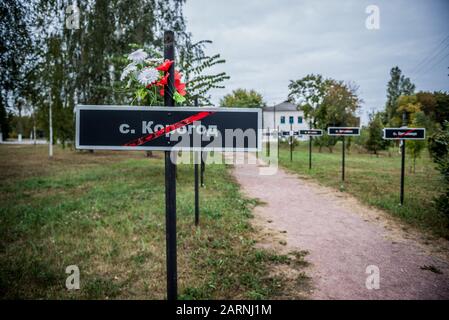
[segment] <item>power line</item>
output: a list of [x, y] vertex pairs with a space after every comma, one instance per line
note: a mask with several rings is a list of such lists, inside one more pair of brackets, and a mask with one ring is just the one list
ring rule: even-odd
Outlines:
[[[441, 50], [441, 46], [449, 39], [449, 35], [448, 35], [438, 44], [431, 55], [427, 56], [422, 60], [412, 69], [411, 73], [416, 73], [421, 67], [427, 63], [428, 63], [437, 56], [439, 55]], [[448, 46], [446, 45], [443, 50]]]
[[438, 54], [437, 54], [426, 63], [416, 70], [416, 74], [421, 72], [425, 70], [427, 66], [435, 61], [436, 61], [436, 59], [440, 58], [441, 54], [443, 54], [445, 53], [445, 49], [449, 48], [449, 42], [443, 49], [438, 52]]
[[444, 61], [445, 58], [449, 57], [449, 53], [448, 52], [445, 56], [436, 63], [430, 67], [431, 68], [427, 70], [430, 71], [431, 71], [434, 67], [438, 65], [443, 61]]

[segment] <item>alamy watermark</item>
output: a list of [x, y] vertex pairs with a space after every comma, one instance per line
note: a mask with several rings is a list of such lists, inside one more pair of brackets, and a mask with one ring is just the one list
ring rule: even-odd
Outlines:
[[67, 29], [76, 30], [80, 29], [80, 12], [79, 8], [76, 4], [72, 4], [67, 7], [65, 11], [68, 15], [65, 20]]
[[366, 278], [365, 285], [368, 290], [376, 290], [380, 289], [380, 270], [378, 266], [374, 265], [370, 265], [366, 267], [365, 273], [369, 276]]
[[78, 266], [76, 265], [70, 265], [66, 267], [65, 273], [70, 275], [66, 278], [65, 286], [66, 285], [67, 290], [79, 290], [80, 288], [80, 271]]
[[368, 14], [368, 16], [365, 21], [365, 27], [369, 30], [379, 30], [380, 28], [380, 10], [378, 6], [376, 5], [368, 5], [365, 10], [366, 14]]

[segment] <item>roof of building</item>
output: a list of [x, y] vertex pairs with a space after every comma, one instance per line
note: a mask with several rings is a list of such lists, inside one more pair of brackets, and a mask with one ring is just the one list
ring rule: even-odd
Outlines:
[[281, 103], [274, 106], [268, 106], [263, 108], [263, 111], [273, 111], [275, 108], [275, 111], [298, 111], [297, 106], [294, 104], [288, 101], [285, 101]]

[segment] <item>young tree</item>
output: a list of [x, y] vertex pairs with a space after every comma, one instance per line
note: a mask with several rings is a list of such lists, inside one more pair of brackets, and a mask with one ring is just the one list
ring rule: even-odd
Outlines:
[[387, 99], [385, 111], [386, 111], [386, 122], [391, 124], [390, 122], [392, 118], [398, 117], [397, 110], [397, 99], [402, 95], [413, 95], [415, 88], [415, 84], [411, 83], [410, 79], [405, 77], [402, 73], [398, 66], [391, 68], [390, 74], [391, 78], [387, 85]]
[[[324, 129], [330, 126], [359, 126], [359, 121], [356, 112], [363, 101], [357, 96], [357, 86], [328, 78], [327, 82], [325, 94], [321, 104], [315, 111], [315, 121], [318, 127]], [[337, 137], [324, 136], [319, 138], [324, 141], [331, 152], [333, 147], [337, 142]], [[350, 147], [349, 139], [347, 146]]]
[[220, 101], [220, 106], [225, 107], [262, 107], [266, 105], [263, 99], [262, 95], [254, 90], [248, 90], [239, 88], [235, 90], [230, 94], [225, 95]]
[[440, 91], [438, 92], [434, 92], [434, 96], [436, 101], [435, 116], [435, 122], [440, 124], [442, 126], [449, 118], [449, 93]]
[[384, 139], [382, 139], [383, 123], [382, 124], [383, 115], [380, 111], [376, 113], [371, 113], [369, 116], [369, 123], [367, 128], [368, 134], [365, 142], [364, 140], [364, 145], [367, 150], [372, 152], [377, 155], [379, 150], [383, 150], [387, 147]]
[[391, 124], [398, 127], [402, 125], [402, 116], [405, 112], [407, 116], [407, 125], [413, 123], [415, 118], [416, 113], [421, 111], [421, 105], [418, 100], [416, 95], [401, 95], [397, 100], [396, 105], [396, 109], [394, 117], [389, 120]]
[[[412, 163], [411, 170], [414, 174], [416, 171], [416, 161], [421, 155], [422, 151], [425, 147], [427, 143], [423, 140], [409, 140], [411, 141], [407, 141], [406, 146], [407, 151], [408, 151], [412, 158]], [[423, 111], [419, 111], [414, 114], [413, 120], [411, 124], [411, 127], [426, 127], [427, 118]]]
[[310, 74], [300, 79], [295, 81], [291, 80], [288, 87], [290, 91], [287, 97], [293, 102], [300, 106], [299, 107], [304, 113], [305, 118], [312, 121], [313, 125], [316, 125], [315, 121], [319, 107], [320, 107], [326, 94], [326, 87], [329, 82], [329, 79], [324, 79], [322, 75], [318, 74]]

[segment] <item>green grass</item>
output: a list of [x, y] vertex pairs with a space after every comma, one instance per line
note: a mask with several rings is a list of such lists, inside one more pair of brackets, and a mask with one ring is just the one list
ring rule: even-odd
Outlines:
[[[26, 147], [0, 146], [1, 179], [0, 192], [0, 298], [54, 299], [164, 299], [166, 287], [165, 268], [165, 233], [164, 166], [161, 154], [156, 154], [159, 158], [145, 158], [142, 153], [129, 153], [97, 152], [93, 154], [57, 149], [54, 159], [47, 159], [45, 147]], [[282, 277], [269, 275], [274, 265], [303, 265], [303, 256], [293, 258], [255, 248], [255, 230], [250, 226], [251, 210], [257, 202], [242, 196], [237, 185], [224, 165], [207, 165], [205, 179], [206, 187], [200, 190], [201, 211], [199, 228], [194, 227], [193, 167], [189, 165], [179, 165], [178, 170], [177, 195], [178, 257], [179, 299], [219, 299], [232, 298], [253, 299], [274, 298], [284, 294], [283, 289], [288, 285]], [[76, 264], [80, 270], [81, 289], [70, 291], [65, 288], [65, 267]]]
[[406, 158], [405, 193], [404, 206], [399, 206], [400, 173], [401, 161], [397, 147], [388, 153], [383, 151], [379, 156], [358, 152], [354, 146], [350, 153], [346, 153], [345, 183], [341, 183], [341, 142], [337, 145], [331, 154], [326, 148], [320, 154], [317, 147], [313, 151], [313, 168], [309, 170], [308, 142], [303, 142], [294, 148], [293, 162], [290, 162], [290, 151], [287, 145], [281, 145], [280, 152], [280, 165], [306, 178], [311, 178], [322, 184], [351, 194], [367, 204], [384, 210], [414, 226], [430, 231], [439, 236], [449, 238], [449, 228], [448, 218], [437, 212], [433, 204], [433, 199], [443, 191], [442, 179], [428, 155], [426, 150], [422, 153], [422, 157], [417, 160], [415, 173], [410, 172], [412, 160], [408, 154]]

